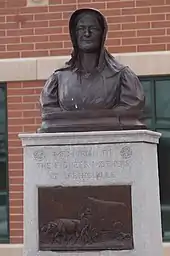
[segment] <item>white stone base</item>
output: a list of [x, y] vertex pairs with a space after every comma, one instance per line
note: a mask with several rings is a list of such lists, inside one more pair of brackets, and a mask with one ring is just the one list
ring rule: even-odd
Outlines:
[[[161, 221], [159, 195], [159, 188], [157, 158], [157, 145], [160, 135], [154, 132], [142, 130], [143, 131], [127, 131], [105, 132], [72, 133], [44, 134], [26, 134], [20, 135], [24, 148], [24, 256], [122, 256], [163, 256], [161, 232]], [[43, 186], [75, 186], [120, 185], [132, 185], [132, 205], [133, 227], [134, 249], [125, 251], [78, 252], [44, 252], [38, 250], [38, 187]], [[90, 167], [87, 168], [83, 167], [76, 169], [72, 162], [79, 162], [86, 161]], [[102, 166], [98, 164], [102, 162]], [[111, 164], [107, 165], [108, 161]]]
[[[0, 255], [3, 256], [23, 256], [23, 245], [13, 244], [1, 244], [0, 247]], [[170, 243], [164, 243], [163, 245], [164, 251], [163, 256], [170, 256]]]
[[0, 244], [0, 256], [23, 256], [23, 245], [21, 244]]

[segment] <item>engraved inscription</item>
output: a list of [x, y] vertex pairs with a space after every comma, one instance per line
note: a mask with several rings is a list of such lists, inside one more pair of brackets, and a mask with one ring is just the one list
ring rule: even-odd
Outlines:
[[94, 148], [93, 146], [77, 146], [67, 147], [67, 146], [51, 148], [46, 148], [43, 152], [43, 149], [37, 150], [33, 153], [33, 158], [35, 165], [36, 163], [37, 168], [47, 172], [51, 178], [56, 179], [58, 178], [59, 173], [62, 174], [63, 178], [67, 180], [71, 179], [77, 181], [81, 181], [95, 179], [95, 180], [104, 179], [110, 179], [114, 178], [114, 174], [115, 170], [119, 168], [122, 170], [126, 167], [130, 165], [129, 158], [132, 150], [125, 147], [122, 148], [120, 155], [117, 156], [111, 146], [104, 146], [99, 145]]
[[113, 155], [112, 148], [110, 147], [106, 147], [103, 149], [99, 148], [99, 150], [93, 150], [93, 148], [92, 147], [88, 147], [86, 150], [85, 146], [83, 149], [79, 148], [77, 150], [72, 147], [72, 149], [64, 149], [58, 152], [54, 152], [52, 153], [54, 158], [57, 160], [59, 160], [71, 158], [77, 159], [78, 158], [90, 158], [107, 157], [111, 157]]
[[55, 162], [57, 161], [51, 162], [49, 162], [37, 163], [37, 167], [41, 169], [49, 170], [54, 169], [61, 169], [65, 170], [76, 169], [86, 169], [99, 168], [99, 169], [111, 167], [116, 167], [120, 168], [124, 166], [129, 164], [128, 161], [118, 161], [114, 160], [116, 161], [93, 161], [89, 162], [85, 161], [77, 162], [79, 161], [74, 161], [70, 163], [65, 161], [61, 162]]

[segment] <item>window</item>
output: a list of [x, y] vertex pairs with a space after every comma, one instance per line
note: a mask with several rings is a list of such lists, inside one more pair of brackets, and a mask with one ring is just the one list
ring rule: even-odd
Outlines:
[[7, 103], [6, 94], [6, 85], [1, 83], [0, 86], [0, 243], [3, 243], [8, 242], [9, 235], [8, 224], [8, 174], [7, 176], [8, 165], [7, 142], [7, 106], [6, 101]]
[[155, 131], [160, 132], [162, 135], [160, 139], [160, 142], [158, 146], [158, 161], [159, 169], [160, 191], [161, 203], [163, 238], [164, 242], [170, 242], [170, 77], [153, 77], [147, 78], [141, 77], [140, 79], [143, 85], [146, 97], [146, 104], [147, 120], [148, 128]]

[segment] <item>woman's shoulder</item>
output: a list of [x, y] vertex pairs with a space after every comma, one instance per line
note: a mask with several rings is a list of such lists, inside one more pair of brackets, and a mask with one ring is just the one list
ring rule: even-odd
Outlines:
[[64, 76], [72, 74], [72, 71], [70, 69], [66, 69], [62, 68], [64, 69], [58, 69], [53, 72], [53, 76], [55, 77], [59, 77], [58, 78], [64, 75]]

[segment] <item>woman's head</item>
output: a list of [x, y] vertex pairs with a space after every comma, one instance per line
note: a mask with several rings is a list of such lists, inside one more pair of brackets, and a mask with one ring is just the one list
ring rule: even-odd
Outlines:
[[105, 38], [106, 28], [106, 23], [103, 16], [98, 11], [91, 9], [80, 9], [73, 13], [73, 14], [70, 20], [70, 24], [69, 25], [71, 38], [73, 43], [73, 47], [85, 52], [92, 52], [100, 50], [101, 47], [104, 42]]

